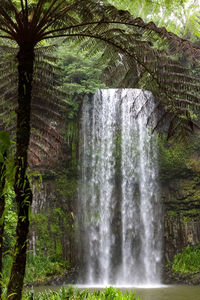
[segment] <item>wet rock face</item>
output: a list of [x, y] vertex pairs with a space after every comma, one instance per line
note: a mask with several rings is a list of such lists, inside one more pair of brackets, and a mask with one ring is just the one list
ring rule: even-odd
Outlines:
[[166, 261], [172, 260], [175, 254], [181, 251], [188, 245], [194, 246], [200, 242], [200, 177], [196, 177], [189, 179], [179, 179], [162, 186], [162, 194], [164, 206], [164, 252]]
[[169, 266], [165, 267], [164, 277], [163, 280], [165, 284], [178, 284], [195, 285], [199, 285], [200, 283], [200, 272], [197, 273], [185, 274], [176, 273], [172, 272], [171, 268], [172, 267]]
[[60, 172], [54, 173], [54, 175], [43, 175], [43, 182], [37, 182], [33, 184], [33, 194], [32, 217], [30, 228], [30, 240], [29, 247], [33, 252], [35, 254], [42, 254], [42, 255], [59, 257], [66, 261], [70, 261], [71, 266], [76, 265], [77, 258], [75, 255], [77, 251], [75, 243], [75, 216], [76, 194], [76, 177], [69, 178], [64, 171], [60, 169]]

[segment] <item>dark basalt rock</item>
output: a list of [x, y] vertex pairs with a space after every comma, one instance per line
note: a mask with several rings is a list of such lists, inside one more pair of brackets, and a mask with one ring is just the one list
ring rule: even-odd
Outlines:
[[164, 284], [178, 284], [195, 285], [200, 285], [200, 272], [188, 274], [175, 273], [172, 271], [171, 266], [166, 266], [165, 269], [164, 276], [163, 280]]
[[162, 193], [164, 208], [164, 249], [165, 257], [166, 261], [171, 261], [175, 254], [182, 251], [185, 247], [189, 245], [193, 246], [200, 243], [200, 188], [199, 183], [196, 177], [192, 178], [186, 179], [177, 179], [170, 183], [162, 187]]
[[167, 284], [173, 284], [171, 283], [195, 285], [200, 284], [200, 273], [190, 274], [179, 274], [172, 272], [171, 268], [167, 263], [173, 260], [174, 255], [180, 252], [189, 245], [194, 246], [200, 243], [200, 192], [199, 177], [194, 176], [187, 179], [176, 179], [172, 182], [162, 186], [162, 196], [164, 207], [164, 258], [165, 262], [164, 265], [168, 265], [164, 269], [164, 282]]

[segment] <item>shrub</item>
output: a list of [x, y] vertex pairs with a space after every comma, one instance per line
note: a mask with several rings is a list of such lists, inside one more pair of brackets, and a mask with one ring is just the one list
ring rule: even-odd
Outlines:
[[39, 295], [34, 295], [34, 291], [30, 291], [24, 295], [23, 300], [32, 300], [30, 299], [39, 300], [71, 300], [87, 300], [136, 300], [140, 300], [140, 298], [136, 298], [135, 294], [131, 292], [127, 292], [124, 294], [118, 289], [111, 287], [107, 288], [103, 291], [96, 291], [90, 292], [87, 290], [80, 290], [71, 286], [69, 287], [63, 287], [58, 291], [47, 291], [37, 294]]
[[27, 257], [27, 263], [26, 270], [25, 283], [31, 283], [35, 281], [42, 281], [51, 276], [58, 275], [62, 274], [66, 269], [66, 264], [63, 262], [51, 261], [53, 260], [49, 257], [43, 256], [35, 256], [31, 254], [30, 253]]
[[175, 255], [172, 265], [172, 270], [176, 273], [180, 273], [184, 274], [191, 273], [195, 273], [200, 272], [200, 245], [193, 247], [187, 246], [184, 250], [184, 251]]

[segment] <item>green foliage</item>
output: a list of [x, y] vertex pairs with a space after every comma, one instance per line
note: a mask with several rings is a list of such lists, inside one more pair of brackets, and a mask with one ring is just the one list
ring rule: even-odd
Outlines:
[[71, 286], [69, 288], [65, 287], [61, 288], [58, 292], [54, 291], [47, 291], [40, 293], [39, 294], [35, 296], [33, 291], [28, 292], [24, 295], [23, 300], [32, 300], [30, 299], [39, 300], [62, 300], [66, 299], [73, 300], [77, 299], [82, 300], [80, 299], [86, 300], [84, 299], [91, 300], [140, 300], [139, 296], [136, 298], [135, 294], [131, 292], [127, 292], [124, 294], [119, 290], [115, 288], [111, 287], [105, 289], [105, 291], [96, 291], [90, 292], [87, 290], [80, 290]]
[[77, 178], [75, 178], [72, 176], [63, 176], [58, 178], [57, 177], [56, 181], [58, 189], [59, 194], [64, 197], [66, 198], [70, 198], [74, 196], [77, 189]]
[[187, 164], [191, 150], [189, 146], [188, 148], [185, 144], [181, 143], [166, 143], [165, 137], [161, 136], [159, 137], [158, 138], [158, 157], [160, 173], [160, 180], [163, 181], [169, 180], [174, 178], [188, 175], [188, 168]]
[[194, 247], [188, 246], [184, 249], [184, 251], [175, 255], [174, 259], [172, 263], [172, 270], [176, 273], [180, 273], [184, 274], [195, 273], [200, 272], [200, 245]]
[[90, 93], [94, 93], [98, 88], [105, 87], [101, 80], [102, 72], [106, 65], [105, 60], [104, 63], [99, 61], [102, 54], [100, 51], [94, 55], [89, 55], [88, 51], [84, 51], [74, 47], [72, 43], [71, 46], [63, 46], [58, 48], [57, 55], [59, 59], [59, 66], [62, 70], [63, 86], [64, 90], [69, 94], [71, 101], [74, 101], [74, 96], [76, 99], [79, 94], [84, 95]]
[[59, 210], [55, 208], [50, 209], [52, 210], [48, 209], [45, 213], [32, 214], [31, 219], [31, 225], [32, 231], [34, 231], [37, 236], [36, 243], [36, 253], [38, 256], [42, 255], [51, 257], [61, 257], [62, 253], [62, 248], [61, 239], [62, 233], [59, 224], [61, 216]]
[[[63, 134], [65, 137], [68, 147], [72, 146], [72, 156], [76, 155], [76, 148], [78, 141], [78, 126], [77, 115], [79, 114], [80, 108], [82, 101], [84, 95], [92, 93], [95, 93], [97, 89], [106, 87], [102, 80], [102, 75], [103, 71], [106, 66], [106, 61], [101, 59], [102, 53], [101, 51], [98, 51], [93, 55], [86, 50], [81, 49], [81, 47], [76, 47], [74, 42], [69, 44], [71, 45], [59, 46], [56, 54], [58, 61], [57, 66], [61, 69], [62, 87], [63, 91], [68, 95], [65, 101], [69, 104], [69, 108], [66, 116], [67, 120], [67, 130]], [[72, 157], [72, 164], [76, 164], [74, 157]]]
[[200, 35], [200, 29], [199, 20], [200, 12], [198, 2], [197, 0], [138, 0], [134, 1], [126, 0], [108, 0], [111, 4], [115, 5], [118, 9], [122, 9], [127, 10], [135, 17], [140, 17], [148, 22], [151, 21], [155, 22], [159, 27], [165, 27], [169, 31], [181, 36], [188, 38], [193, 41], [198, 39]]
[[49, 277], [51, 277], [55, 275], [60, 275], [64, 273], [66, 271], [67, 263], [63, 261], [58, 262], [47, 256], [39, 256], [37, 255], [35, 256], [30, 253], [28, 253], [27, 258], [27, 262], [25, 278], [25, 283], [34, 283], [32, 282], [38, 281], [42, 282]]
[[190, 137], [185, 140], [181, 141], [176, 140], [166, 141], [165, 135], [160, 135], [158, 138], [158, 156], [160, 175], [160, 180], [163, 181], [179, 178], [189, 178], [190, 175], [196, 175], [197, 180], [199, 180], [200, 172], [200, 134], [196, 133]]
[[6, 164], [5, 173], [7, 174], [1, 174], [0, 177], [5, 175], [6, 179], [6, 181], [4, 189], [4, 194], [9, 198], [10, 191], [13, 189], [11, 188], [13, 184], [15, 175], [14, 158], [14, 150], [12, 146], [11, 148], [11, 143], [15, 144], [10, 140], [10, 136], [9, 133], [4, 131], [0, 131], [0, 164], [3, 163], [2, 165]]
[[149, 19], [159, 14], [162, 10], [162, 9], [166, 9], [168, 10], [168, 14], [172, 13], [174, 8], [179, 8], [179, 9], [183, 6], [185, 2], [188, 2], [188, 0], [137, 0], [133, 1], [127, 0], [108, 0], [108, 2], [114, 5], [119, 9], [125, 9], [127, 10], [136, 17], [140, 17], [145, 19]]
[[36, 237], [36, 254], [40, 256], [44, 255], [49, 256], [52, 260], [59, 261], [63, 258], [68, 261], [70, 261], [70, 254], [66, 248], [70, 247], [65, 245], [71, 245], [73, 242], [74, 237], [73, 237], [75, 228], [74, 223], [74, 217], [73, 210], [71, 206], [71, 203], [75, 194], [77, 186], [77, 181], [74, 177], [68, 178], [66, 175], [56, 177], [56, 184], [55, 193], [50, 200], [51, 202], [51, 206], [46, 208], [42, 211], [40, 213], [32, 214], [31, 219], [31, 231]]
[[6, 202], [5, 200], [4, 221], [4, 227], [3, 248], [3, 264], [2, 285], [4, 289], [5, 294], [6, 292], [6, 287], [8, 282], [7, 282], [9, 277], [14, 253], [15, 237], [15, 231], [17, 222], [16, 203], [12, 200], [14, 200], [15, 194], [13, 190], [10, 186], [9, 183], [11, 182], [6, 182], [5, 192], [5, 196]]
[[[59, 260], [61, 261], [56, 261], [51, 257], [43, 255], [44, 256], [37, 256], [39, 255], [34, 256], [31, 252], [27, 252], [27, 261], [26, 268], [25, 281], [24, 279], [25, 284], [30, 283], [36, 282], [36, 281], [41, 283], [45, 281], [47, 278], [58, 275], [62, 275], [66, 270], [69, 266], [67, 262], [65, 261]], [[9, 278], [10, 270], [12, 263], [12, 256], [8, 254], [6, 254], [3, 259], [4, 270], [3, 275], [3, 282], [5, 282], [5, 286], [8, 279]]]
[[[45, 203], [45, 207], [36, 213], [32, 213], [31, 218], [30, 232], [34, 237], [34, 249], [36, 256], [47, 256], [52, 261], [60, 263], [61, 262], [66, 261], [68, 266], [73, 266], [73, 255], [76, 256], [73, 250], [73, 245], [75, 242], [75, 237], [74, 237], [76, 230], [73, 204], [77, 189], [77, 164], [76, 160], [72, 165], [71, 158], [70, 165], [67, 169], [60, 166], [57, 170], [50, 170], [43, 175], [43, 178], [46, 185], [50, 184], [50, 188], [48, 198], [49, 204]], [[48, 183], [49, 176], [52, 180]]]
[[[12, 188], [11, 187], [7, 187], [5, 197], [6, 197], [5, 210], [5, 219], [4, 238], [4, 254], [5, 252], [7, 257], [8, 253], [10, 255], [12, 255], [12, 249], [14, 249], [15, 239], [15, 230], [17, 222], [17, 212], [16, 203], [13, 201], [15, 197], [15, 194]], [[11, 249], [11, 253], [10, 251], [8, 252], [9, 249]]]

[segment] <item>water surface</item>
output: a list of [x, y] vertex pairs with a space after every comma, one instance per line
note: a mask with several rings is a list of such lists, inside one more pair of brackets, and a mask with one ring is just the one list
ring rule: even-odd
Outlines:
[[160, 288], [155, 288], [151, 289], [147, 288], [148, 289], [143, 289], [137, 288], [139, 289], [134, 289], [137, 296], [138, 296], [143, 300], [199, 300], [200, 298], [200, 287], [198, 286], [184, 286], [178, 285], [180, 286], [172, 286]]
[[[175, 285], [166, 286], [162, 285], [164, 286], [151, 288], [149, 287], [144, 288], [140, 287], [125, 287], [115, 286], [126, 293], [127, 289], [129, 291], [134, 291], [136, 295], [137, 296], [141, 298], [141, 300], [200, 300], [200, 286]], [[61, 286], [41, 286], [39, 287], [35, 287], [34, 289], [36, 293], [45, 291], [46, 290], [57, 290], [61, 288]], [[87, 289], [92, 290], [90, 291], [103, 289], [106, 287], [100, 286], [89, 286], [77, 285], [81, 289]]]

